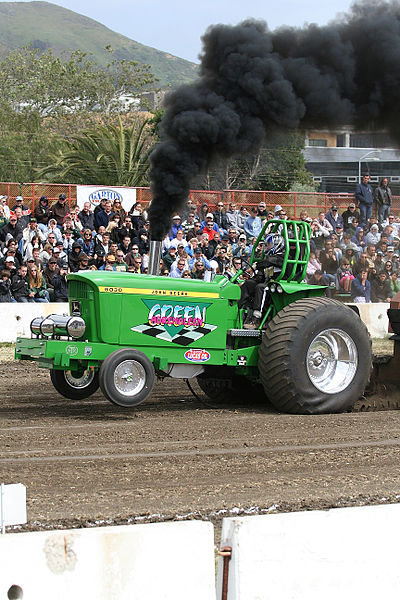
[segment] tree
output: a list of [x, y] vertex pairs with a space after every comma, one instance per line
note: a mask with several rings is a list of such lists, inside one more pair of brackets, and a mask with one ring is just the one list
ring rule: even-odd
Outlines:
[[[68, 143], [78, 133], [115, 124], [117, 115], [128, 115], [132, 107], [120, 100], [122, 96], [128, 96], [132, 99], [139, 98], [142, 92], [156, 83], [149, 66], [132, 61], [111, 59], [103, 70], [80, 50], [58, 57], [49, 50], [42, 53], [37, 49], [23, 48], [14, 51], [0, 61], [0, 181], [33, 181], [36, 174], [52, 163], [60, 148], [69, 148]], [[112, 55], [112, 49], [108, 47], [106, 51]]]
[[93, 184], [131, 186], [141, 186], [147, 184], [147, 173], [149, 166], [148, 158], [154, 142], [150, 129], [153, 120], [137, 116], [133, 123], [125, 127], [120, 117], [117, 125], [105, 125], [74, 135], [70, 141], [66, 143], [66, 147], [58, 151], [52, 164], [43, 169], [38, 170], [36, 180], [57, 182], [68, 181], [80, 184]]
[[296, 182], [306, 185], [312, 184], [312, 177], [306, 169], [304, 157], [302, 153], [304, 146], [304, 135], [297, 131], [274, 131], [269, 133], [262, 147], [253, 153], [230, 160], [223, 160], [214, 165], [196, 182], [197, 186], [207, 189], [237, 189], [289, 191]]
[[[0, 98], [7, 98], [15, 110], [19, 111], [27, 107], [31, 110], [35, 110], [42, 116], [82, 111], [115, 112], [121, 113], [128, 110], [129, 106], [119, 100], [122, 96], [139, 97], [142, 92], [155, 84], [156, 80], [149, 65], [141, 65], [135, 61], [120, 60], [112, 59], [104, 70], [91, 60], [85, 52], [77, 50], [69, 54], [64, 54], [59, 57], [54, 55], [51, 49], [41, 53], [39, 49], [22, 48], [12, 52], [0, 61]], [[112, 48], [107, 46], [107, 52], [112, 53]]]

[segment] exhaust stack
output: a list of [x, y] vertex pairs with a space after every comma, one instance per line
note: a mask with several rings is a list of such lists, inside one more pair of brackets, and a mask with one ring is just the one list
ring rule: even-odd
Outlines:
[[160, 266], [161, 254], [162, 242], [158, 240], [150, 240], [150, 249], [149, 258], [148, 273], [151, 275], [160, 275]]

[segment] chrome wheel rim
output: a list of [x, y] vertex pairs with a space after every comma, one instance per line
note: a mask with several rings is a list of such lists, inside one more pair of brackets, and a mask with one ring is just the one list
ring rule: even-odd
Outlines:
[[144, 388], [146, 380], [146, 373], [142, 364], [135, 360], [126, 360], [119, 363], [114, 372], [114, 384], [117, 391], [122, 395], [130, 397], [137, 395]]
[[74, 388], [81, 389], [88, 387], [92, 382], [96, 373], [92, 370], [86, 370], [80, 377], [76, 377], [72, 375], [71, 371], [65, 371], [64, 374], [65, 379], [68, 384], [69, 385]]
[[345, 332], [339, 329], [326, 329], [318, 334], [312, 341], [309, 347], [306, 358], [307, 373], [311, 381], [316, 388], [321, 391], [328, 394], [335, 394], [340, 392], [347, 388], [353, 380], [357, 370], [358, 362], [358, 354], [356, 345], [353, 339]]

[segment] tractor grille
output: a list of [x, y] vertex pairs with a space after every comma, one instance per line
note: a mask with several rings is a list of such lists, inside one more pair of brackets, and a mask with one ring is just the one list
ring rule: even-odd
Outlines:
[[75, 299], [89, 299], [90, 287], [86, 284], [80, 281], [73, 280], [69, 282], [69, 297]]

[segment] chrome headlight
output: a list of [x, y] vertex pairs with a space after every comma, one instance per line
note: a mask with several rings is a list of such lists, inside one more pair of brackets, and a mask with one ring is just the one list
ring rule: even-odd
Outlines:
[[68, 335], [74, 338], [79, 338], [83, 336], [85, 332], [86, 326], [85, 322], [82, 318], [77, 316], [72, 316], [69, 320], [66, 326], [67, 331]]
[[271, 283], [269, 288], [272, 293], [275, 293], [276, 291], [276, 285], [275, 283]]
[[40, 328], [40, 330], [41, 334], [47, 337], [53, 336], [54, 332], [54, 322], [50, 316], [45, 318], [41, 321]]

